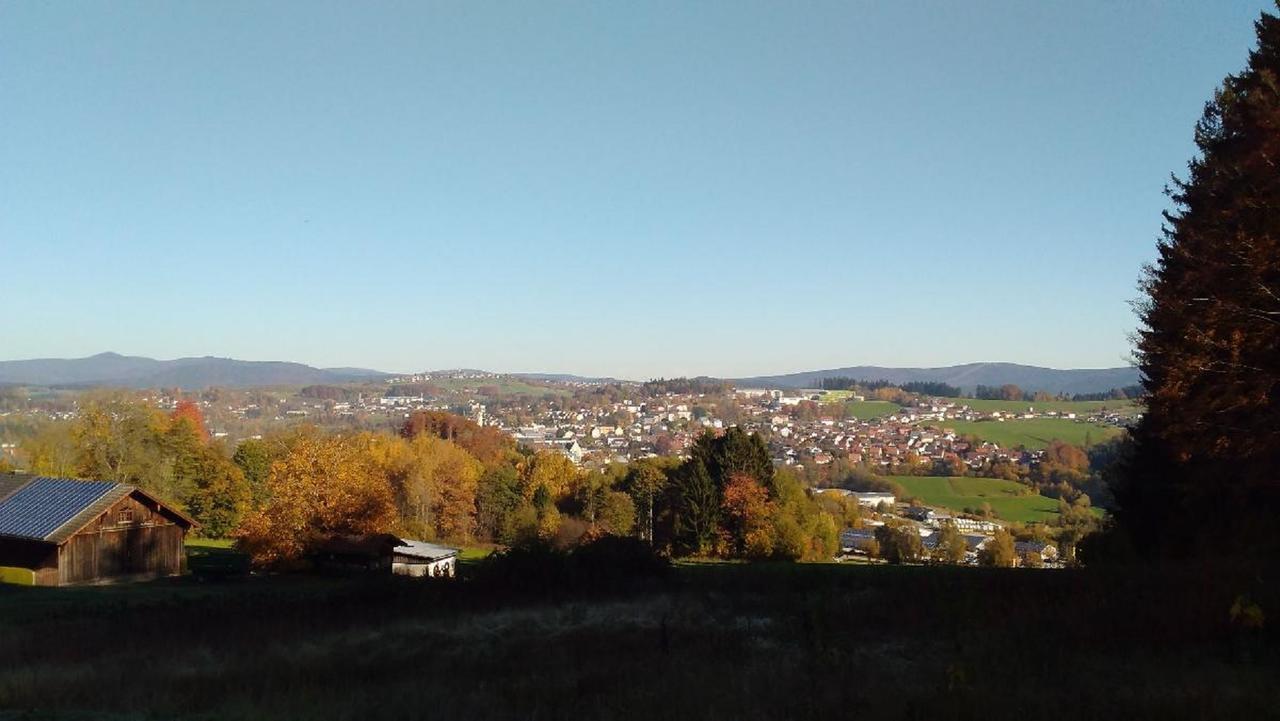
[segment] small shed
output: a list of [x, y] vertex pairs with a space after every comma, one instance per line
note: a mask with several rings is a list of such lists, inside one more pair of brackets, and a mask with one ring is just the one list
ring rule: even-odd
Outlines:
[[454, 577], [456, 572], [456, 562], [460, 549], [414, 540], [404, 540], [401, 545], [395, 546], [392, 565], [392, 574], [416, 577]]
[[455, 575], [458, 549], [410, 539], [403, 539], [391, 534], [333, 535], [315, 547], [310, 557], [318, 568], [331, 571], [370, 571], [417, 577], [451, 577]]
[[197, 525], [192, 519], [137, 487], [117, 483], [9, 474], [0, 476], [0, 567], [6, 568], [4, 578], [34, 585], [54, 586], [136, 580], [181, 574], [185, 566], [184, 535]]

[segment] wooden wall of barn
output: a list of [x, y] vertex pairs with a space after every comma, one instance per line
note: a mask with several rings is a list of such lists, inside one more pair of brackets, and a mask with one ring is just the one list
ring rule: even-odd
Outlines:
[[123, 499], [58, 548], [58, 581], [62, 584], [89, 583], [112, 580], [119, 577], [176, 575], [182, 572], [185, 559], [184, 530], [163, 512], [131, 496]]

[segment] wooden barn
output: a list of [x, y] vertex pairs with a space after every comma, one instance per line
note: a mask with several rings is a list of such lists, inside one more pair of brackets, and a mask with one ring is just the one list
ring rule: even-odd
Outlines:
[[7, 580], [44, 586], [103, 583], [176, 575], [182, 573], [185, 563], [184, 535], [196, 525], [192, 519], [134, 486], [100, 481], [88, 481], [10, 474], [0, 476], [0, 565]]

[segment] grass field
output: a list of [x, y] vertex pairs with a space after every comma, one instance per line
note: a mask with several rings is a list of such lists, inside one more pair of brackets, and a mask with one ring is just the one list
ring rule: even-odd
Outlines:
[[849, 401], [841, 404], [848, 412], [852, 412], [857, 419], [866, 420], [896, 413], [900, 410], [900, 406], [894, 403], [882, 401]]
[[1058, 501], [1039, 495], [1026, 495], [1027, 486], [1015, 482], [986, 478], [910, 476], [888, 476], [887, 479], [895, 482], [926, 505], [945, 508], [959, 512], [966, 508], [977, 509], [987, 502], [1002, 520], [1024, 522], [1049, 520], [1057, 514]]
[[966, 405], [977, 411], [988, 412], [994, 411], [1023, 412], [1030, 408], [1041, 411], [1073, 412], [1079, 414], [1088, 414], [1100, 411], [1115, 411], [1127, 416], [1137, 412], [1141, 407], [1132, 401], [1048, 401], [1042, 402], [989, 400], [965, 398], [949, 399], [957, 404]]
[[464, 563], [479, 561], [487, 557], [500, 547], [492, 544], [485, 545], [469, 546], [461, 548], [458, 558], [458, 560]]
[[231, 577], [246, 574], [249, 569], [248, 558], [233, 549], [234, 541], [230, 539], [187, 538], [186, 545], [188, 556], [188, 570], [203, 577]]
[[961, 434], [969, 434], [1007, 448], [1022, 446], [1034, 450], [1046, 447], [1051, 441], [1056, 440], [1079, 446], [1101, 442], [1125, 433], [1120, 428], [1073, 420], [1046, 418], [1034, 418], [1005, 421], [947, 421], [942, 425]]
[[[187, 538], [186, 544], [188, 555], [188, 566], [193, 573], [205, 575], [228, 575], [247, 572], [248, 568], [247, 559], [234, 549], [234, 540], [228, 539]], [[472, 563], [488, 557], [498, 546], [490, 544], [461, 547], [458, 560], [463, 563]]]
[[830, 390], [822, 393], [821, 398], [822, 402], [839, 402], [852, 399], [855, 394], [853, 390]]
[[0, 719], [55, 719], [306, 719], [316, 721], [403, 719], [736, 719], [1101, 719], [1268, 718], [1280, 707], [1278, 625], [1247, 631], [1231, 625], [1229, 608], [1243, 592], [1271, 614], [1279, 602], [1274, 574], [1226, 567], [1051, 571], [815, 564], [694, 564], [678, 566], [669, 578], [628, 590], [495, 594], [472, 583], [382, 578], [257, 577], [222, 581], [200, 578], [70, 589], [0, 587]]
[[433, 379], [429, 383], [447, 391], [458, 392], [489, 387], [495, 388], [499, 396], [526, 395], [539, 397], [547, 395], [566, 396], [572, 393], [570, 389], [564, 387], [533, 384], [519, 378], [502, 376], [504, 377], [477, 379]]

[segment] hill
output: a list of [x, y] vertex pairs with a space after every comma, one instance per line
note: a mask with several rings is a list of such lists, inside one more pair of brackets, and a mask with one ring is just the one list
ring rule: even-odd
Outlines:
[[[85, 358], [0, 361], [0, 385], [167, 387], [302, 385], [350, 382], [386, 378], [387, 373], [361, 368], [317, 368], [300, 363], [277, 361], [248, 361], [208, 356], [162, 360], [107, 352]], [[1131, 368], [1091, 369], [1055, 369], [1004, 363], [980, 363], [937, 368], [901, 368], [863, 366], [726, 380], [738, 387], [793, 388], [816, 388], [824, 378], [843, 376], [863, 380], [886, 380], [890, 382], [940, 381], [971, 392], [976, 385], [1018, 384], [1023, 390], [1056, 393], [1101, 392], [1138, 383], [1138, 370]], [[512, 377], [538, 381], [589, 383], [626, 382], [607, 377], [591, 377], [560, 373], [514, 373]]]
[[787, 389], [819, 387], [824, 378], [845, 377], [868, 381], [883, 380], [898, 384], [912, 382], [943, 382], [971, 393], [977, 385], [997, 386], [1014, 383], [1026, 391], [1045, 391], [1051, 393], [1095, 393], [1137, 384], [1140, 380], [1137, 368], [1125, 367], [1098, 369], [1057, 369], [1008, 363], [973, 363], [961, 365], [932, 368], [902, 368], [871, 366], [860, 366], [777, 375], [730, 379], [735, 386]]
[[274, 361], [247, 361], [207, 356], [165, 360], [123, 355], [108, 352], [80, 359], [38, 359], [0, 362], [0, 384], [17, 384], [47, 386], [79, 386], [166, 387], [199, 388], [211, 386], [237, 387], [279, 385], [301, 385], [348, 382], [381, 378], [385, 375], [377, 371], [356, 368], [322, 369], [298, 363]]

